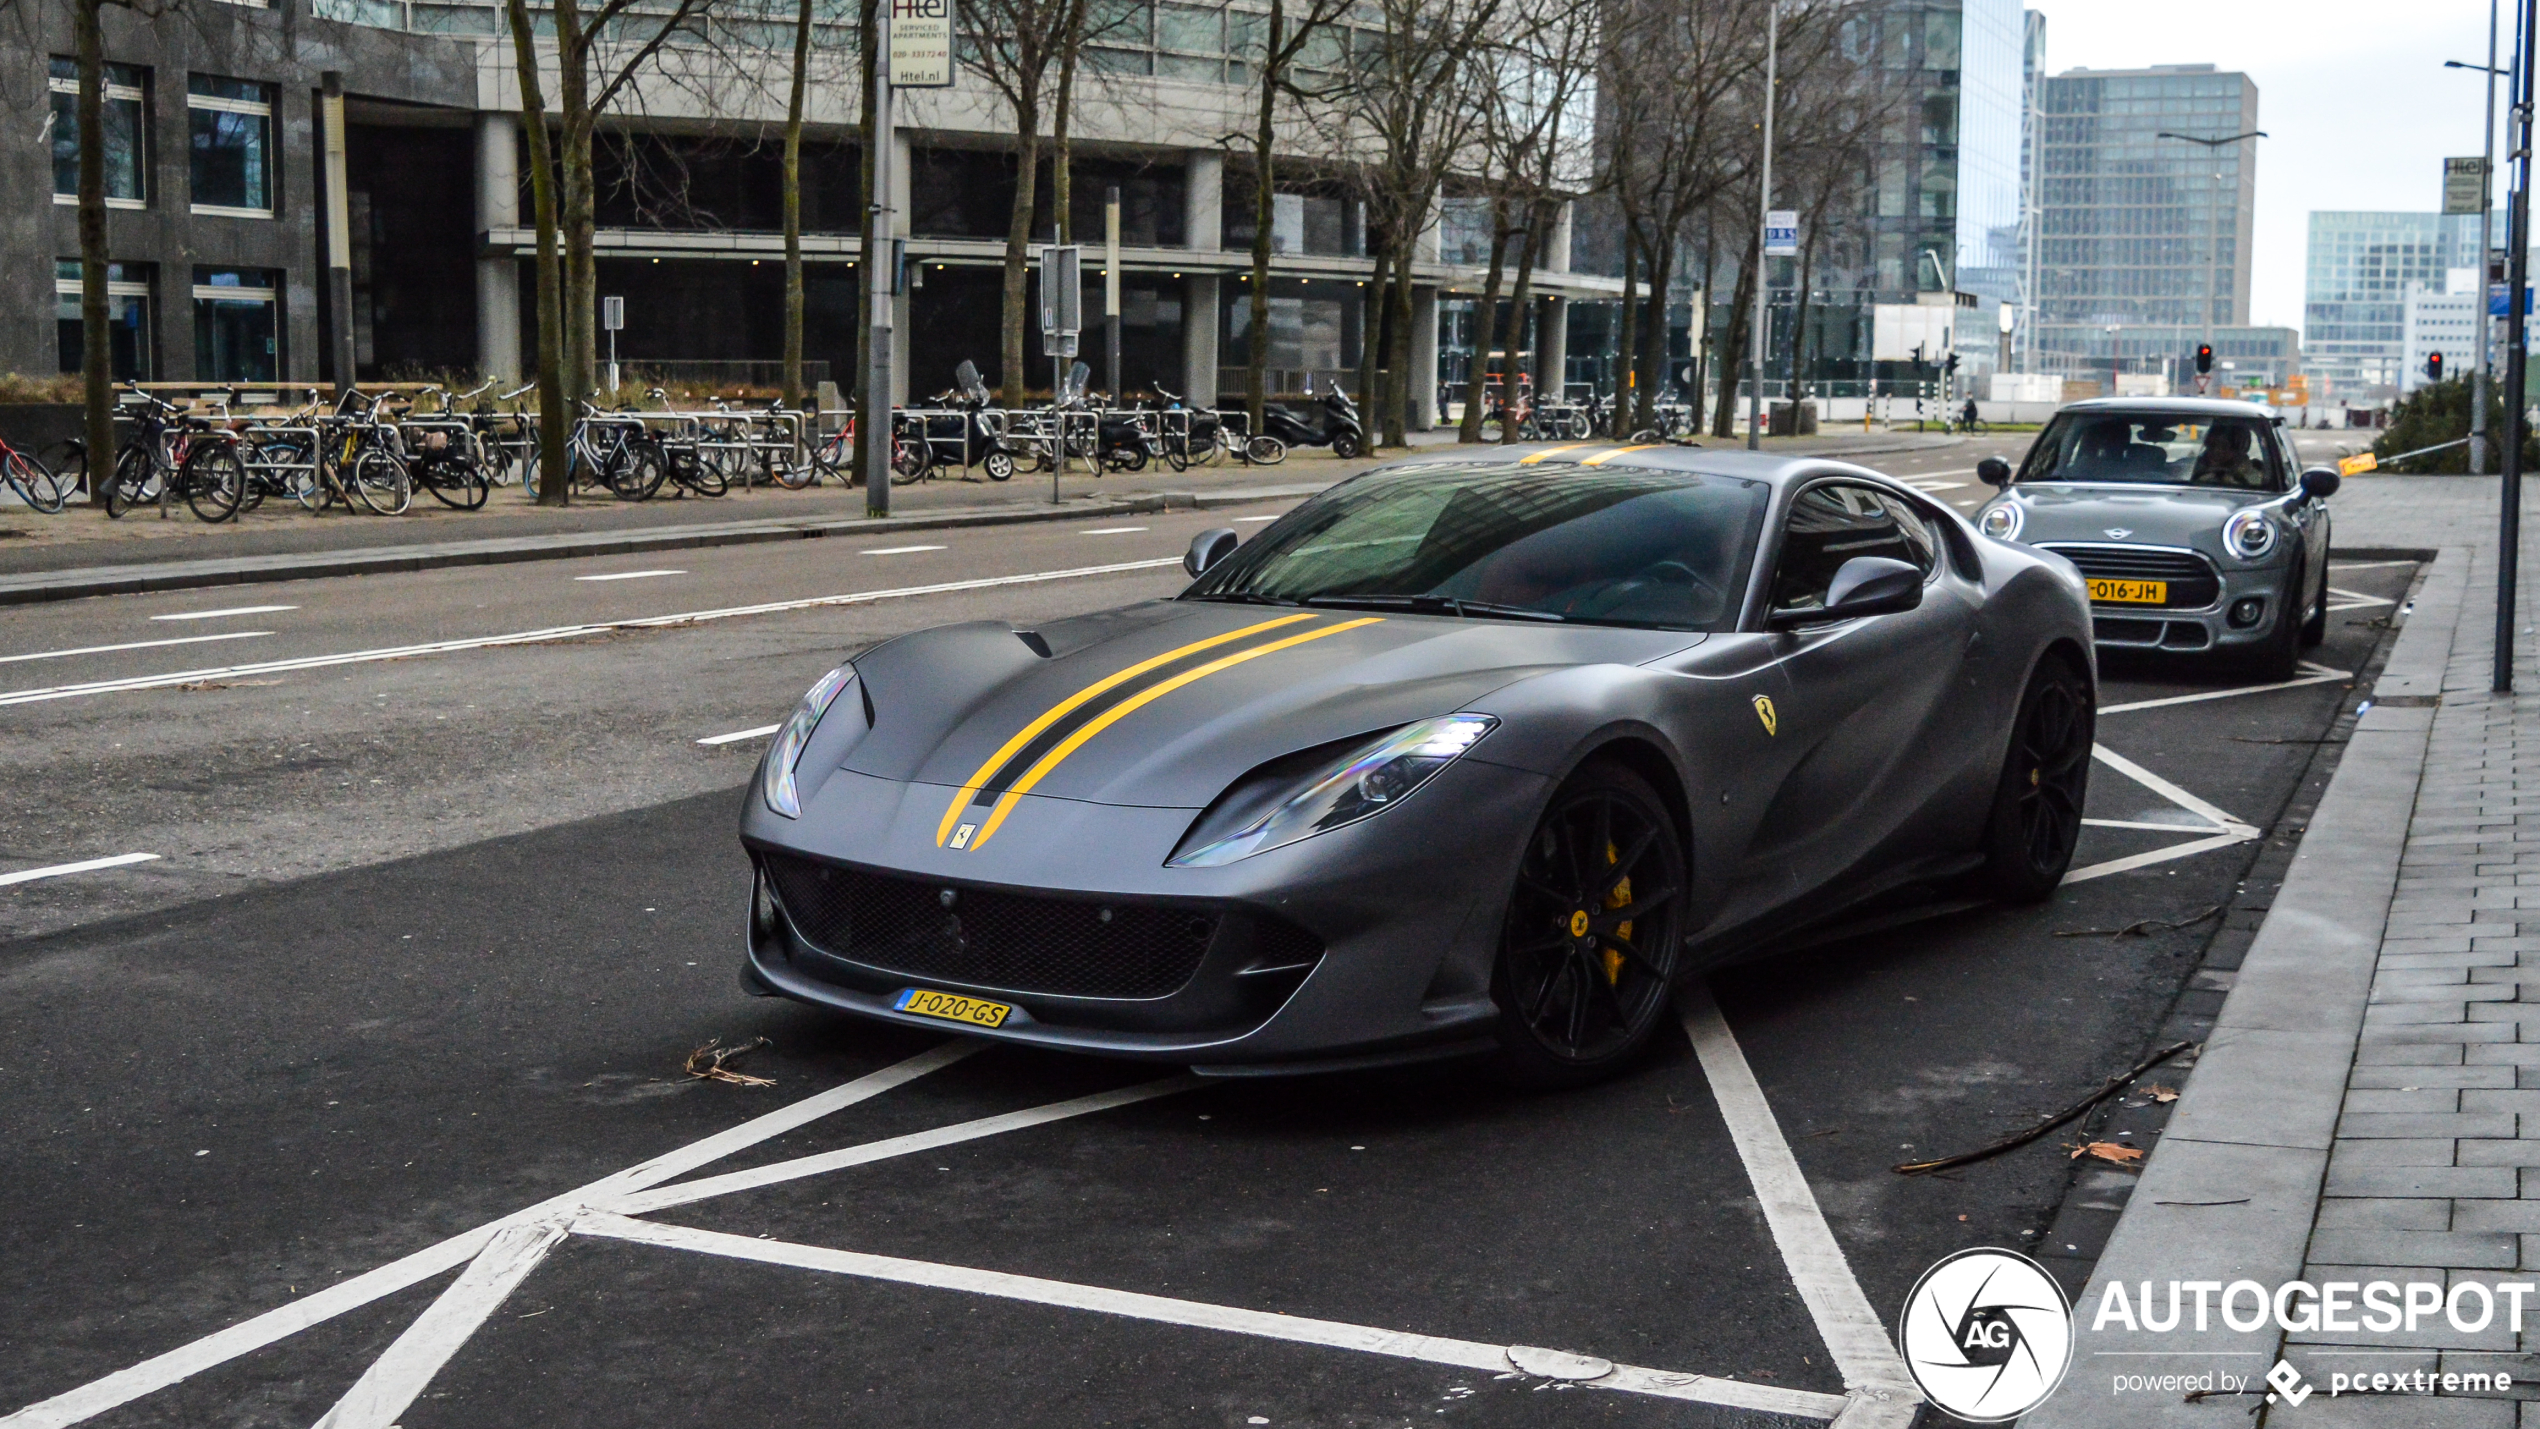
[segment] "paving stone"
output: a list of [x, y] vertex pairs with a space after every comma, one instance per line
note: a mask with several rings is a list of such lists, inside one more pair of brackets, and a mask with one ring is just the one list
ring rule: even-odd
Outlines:
[[2455, 1164], [2466, 1166], [2540, 1166], [2540, 1139], [2516, 1140], [2465, 1139], [2454, 1143], [2456, 1155]]
[[2412, 1087], [2501, 1088], [2517, 1086], [2513, 1073], [2520, 1069], [2504, 1065], [2423, 1067], [2358, 1066], [2349, 1076], [2349, 1088], [2404, 1089]]
[[[2445, 1167], [2461, 1164], [2456, 1155], [2456, 1147], [2471, 1144], [2486, 1146], [2519, 1146], [2525, 1144], [2517, 1141], [2458, 1142], [2448, 1139], [2393, 1139], [2343, 1140], [2335, 1142], [2330, 1153], [2331, 1174], [2340, 1169], [2383, 1166], [2422, 1166]], [[2515, 1161], [2481, 1162], [2486, 1165], [2540, 1164], [2540, 1156], [2529, 1163]]]
[[[2421, 1113], [2467, 1111], [2521, 1111], [2517, 1106], [2469, 1106], [2461, 1099], [2468, 1094], [2460, 1089], [2440, 1086], [2412, 1089], [2349, 1089], [2343, 1107], [2348, 1115], [2382, 1113]], [[2485, 1088], [2472, 1089], [2497, 1095], [2517, 1095], [2514, 1091]]]
[[2409, 1166], [2333, 1165], [2327, 1179], [2325, 1194], [2364, 1197], [2475, 1197], [2508, 1198], [2521, 1194], [2520, 1179], [2514, 1166]]
[[2317, 1223], [2319, 1230], [2357, 1231], [2378, 1230], [2437, 1231], [2468, 1229], [2540, 1232], [2540, 1225], [2453, 1226], [2453, 1205], [2481, 1204], [2516, 1207], [2526, 1204], [2518, 1201], [2454, 1202], [2439, 1198], [2416, 1197], [2380, 1198], [2330, 1196], [2321, 1200]]

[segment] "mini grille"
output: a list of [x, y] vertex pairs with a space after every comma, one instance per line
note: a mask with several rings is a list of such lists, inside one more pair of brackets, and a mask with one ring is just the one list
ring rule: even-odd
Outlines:
[[2053, 545], [2042, 547], [2072, 561], [2085, 577], [2097, 579], [2154, 580], [2168, 582], [2165, 606], [2195, 608], [2212, 604], [2219, 595], [2220, 581], [2211, 563], [2202, 555], [2189, 551]]
[[1012, 893], [878, 874], [769, 853], [763, 861], [777, 893], [801, 935], [823, 950], [861, 964], [908, 976], [1024, 993], [1103, 998], [1156, 998], [1172, 993], [1190, 980], [1218, 929], [1218, 915], [1182, 908], [1075, 900]]

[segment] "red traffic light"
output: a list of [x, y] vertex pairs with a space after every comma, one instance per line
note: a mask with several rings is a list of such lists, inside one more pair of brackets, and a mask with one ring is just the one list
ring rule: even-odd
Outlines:
[[2198, 344], [2195, 355], [2196, 371], [2201, 374], [2210, 373], [2213, 365], [2213, 347], [2209, 344]]
[[2426, 364], [2426, 373], [2431, 381], [2442, 381], [2444, 360], [2443, 354], [2439, 351], [2429, 353]]

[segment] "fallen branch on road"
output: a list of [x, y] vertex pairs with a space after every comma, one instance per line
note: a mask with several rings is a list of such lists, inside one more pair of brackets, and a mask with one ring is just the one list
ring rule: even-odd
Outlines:
[[1900, 1175], [1919, 1175], [1987, 1159], [2035, 1141], [2056, 1128], [2079, 1117], [2152, 1068], [2198, 1045], [2190, 1041], [2180, 1041], [2160, 1050], [2127, 1071], [2109, 1079], [2103, 1086], [2064, 1110], [2024, 1131], [1971, 1152], [1928, 1161], [1901, 1164], [1891, 1168]]
[[2184, 919], [2174, 921], [2145, 919], [2114, 929], [2093, 929], [2058, 930], [2052, 935], [2058, 937], [2105, 936], [2130, 937], [2145, 936], [2152, 932], [2180, 930], [2216, 916], [2223, 911], [2222, 905], [2213, 905]]
[[776, 1085], [774, 1079], [739, 1073], [728, 1069], [727, 1064], [746, 1054], [773, 1045], [768, 1038], [761, 1036], [748, 1042], [725, 1048], [719, 1046], [720, 1038], [711, 1039], [688, 1055], [682, 1069], [692, 1078], [725, 1082], [748, 1087], [764, 1087]]

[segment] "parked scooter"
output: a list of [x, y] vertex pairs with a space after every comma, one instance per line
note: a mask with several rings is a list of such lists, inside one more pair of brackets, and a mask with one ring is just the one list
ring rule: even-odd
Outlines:
[[[1068, 445], [1071, 456], [1094, 455], [1102, 471], [1133, 472], [1143, 470], [1151, 458], [1161, 460], [1164, 453], [1155, 435], [1130, 411], [1102, 409], [1094, 425], [1095, 443], [1090, 453], [1083, 450], [1082, 421], [1068, 423]], [[1093, 410], [1087, 398], [1087, 383], [1091, 374], [1089, 364], [1074, 362], [1058, 395], [1057, 409], [1063, 413], [1079, 413]]]
[[1265, 405], [1264, 419], [1265, 432], [1289, 446], [1328, 446], [1336, 457], [1348, 459], [1362, 455], [1366, 448], [1364, 430], [1357, 410], [1344, 390], [1335, 385], [1317, 401], [1324, 414], [1321, 430], [1314, 429], [1281, 405]]
[[954, 465], [981, 468], [993, 482], [1009, 481], [1015, 470], [1015, 455], [1004, 439], [1005, 413], [992, 405], [992, 398], [973, 363], [964, 359], [956, 369], [956, 387], [934, 399], [939, 406], [959, 409], [957, 414], [936, 415], [923, 418], [923, 443], [914, 440], [918, 432], [907, 432], [907, 450], [924, 453], [924, 464], [906, 477], [912, 480], [929, 468]]

